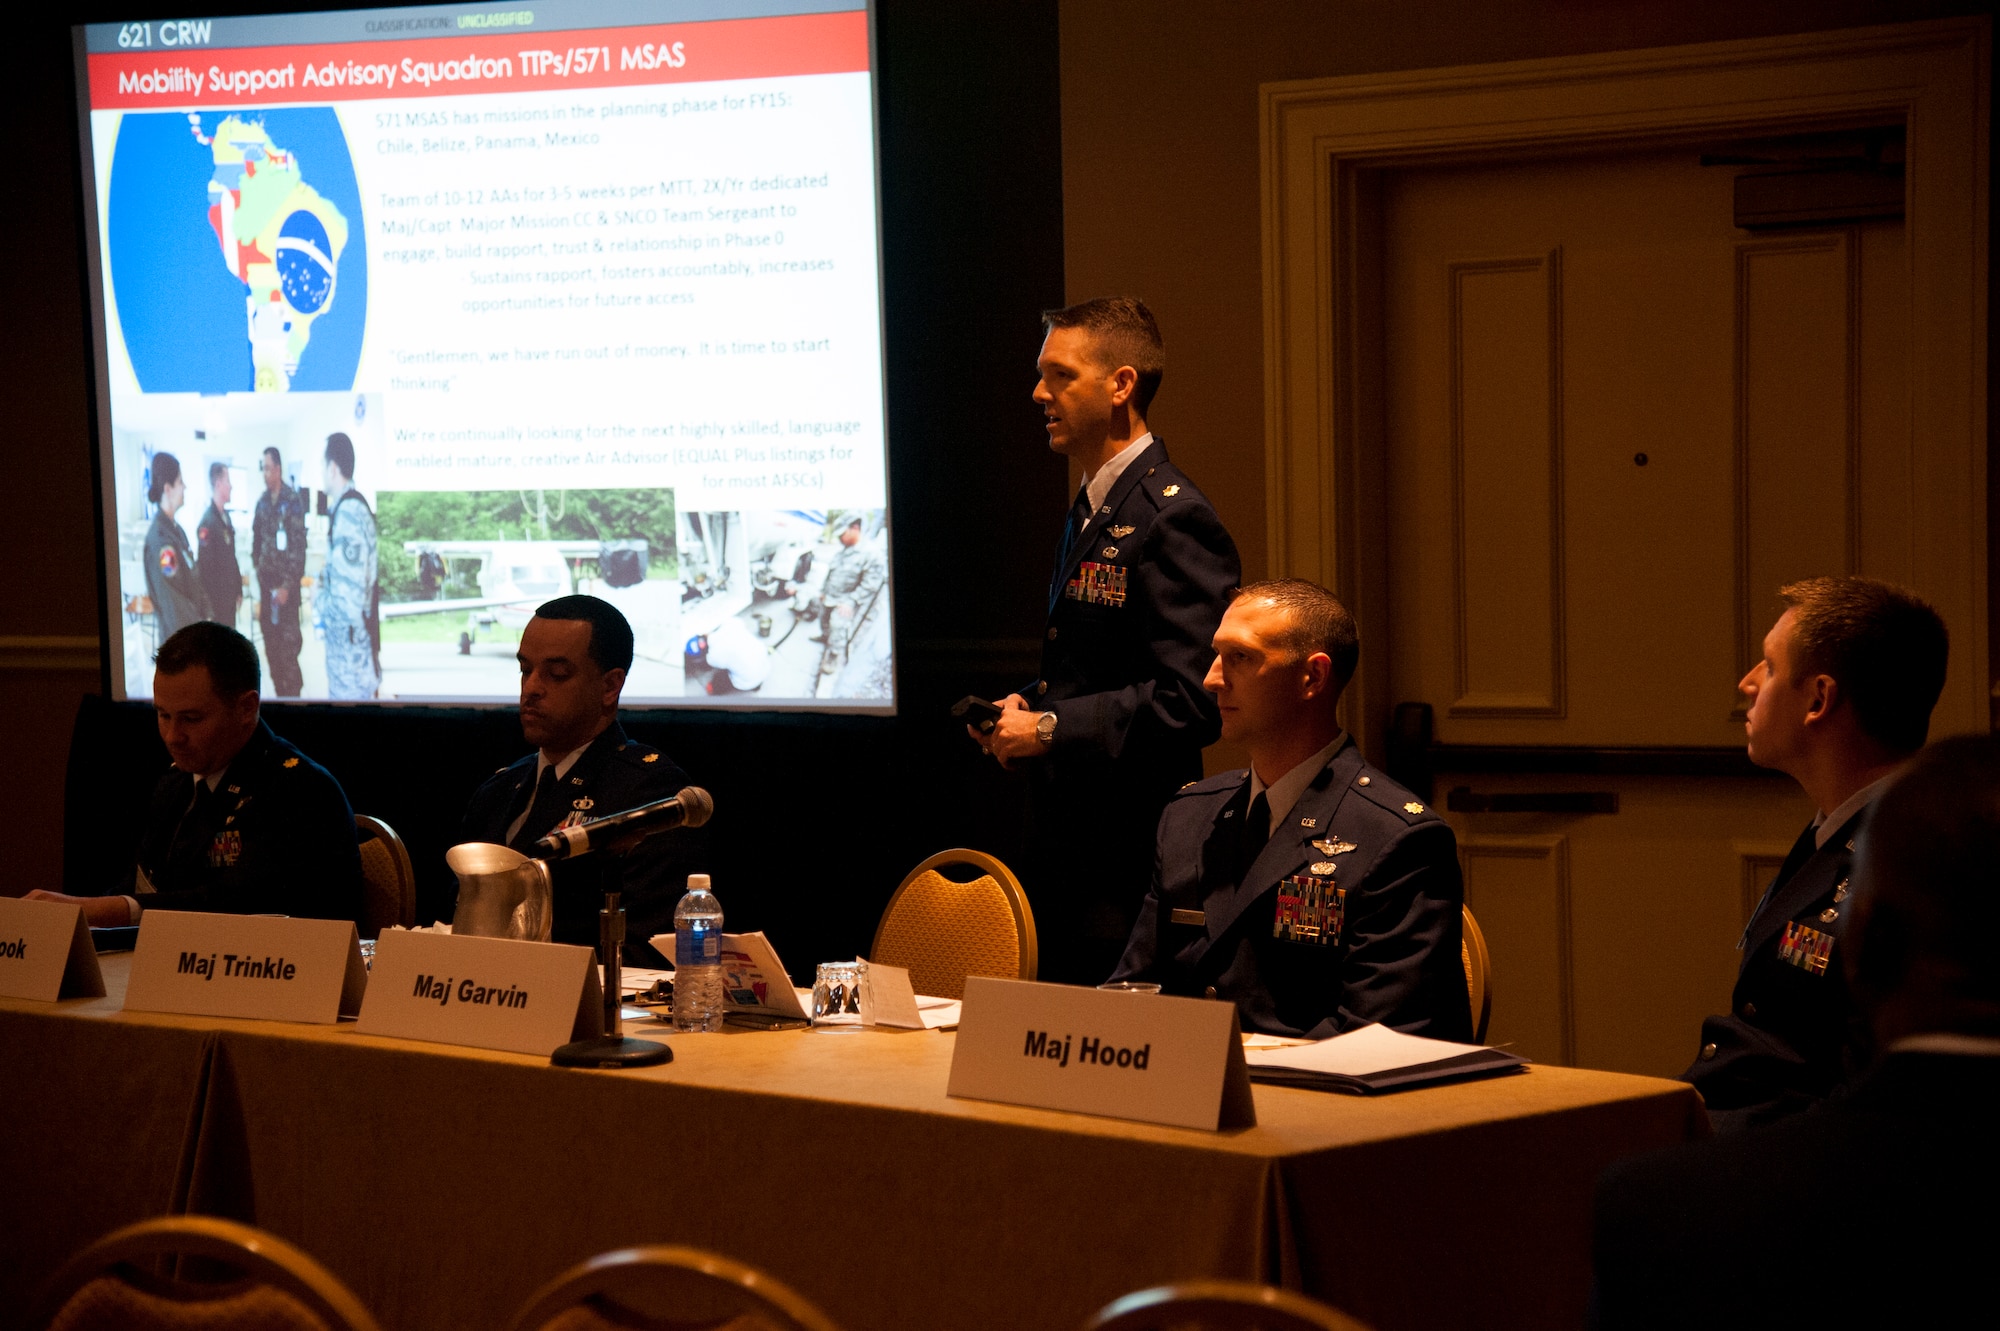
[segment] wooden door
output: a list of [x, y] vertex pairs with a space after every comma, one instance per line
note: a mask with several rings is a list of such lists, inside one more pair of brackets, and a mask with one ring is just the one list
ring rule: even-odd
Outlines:
[[[1391, 699], [1430, 704], [1437, 747], [1433, 796], [1459, 834], [1470, 906], [1486, 932], [1495, 965], [1491, 1038], [1544, 1060], [1672, 1076], [1693, 1059], [1701, 1016], [1726, 1009], [1748, 910], [1812, 810], [1792, 782], [1747, 768], [1736, 684], [1777, 612], [1776, 587], [1797, 577], [1853, 571], [1910, 581], [1915, 562], [1908, 361], [1909, 270], [1902, 222], [1750, 232], [1733, 225], [1733, 170], [1703, 165], [1699, 148], [1382, 172], [1380, 188], [1386, 614], [1367, 626]], [[1545, 811], [1494, 812], [1525, 796]]]

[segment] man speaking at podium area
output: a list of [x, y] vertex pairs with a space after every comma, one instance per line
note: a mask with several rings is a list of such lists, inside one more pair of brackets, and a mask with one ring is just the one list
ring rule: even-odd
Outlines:
[[1084, 476], [1066, 522], [1050, 584], [1040, 679], [1001, 701], [1002, 713], [991, 735], [972, 734], [1003, 766], [1025, 766], [1031, 788], [1031, 843], [1024, 881], [1037, 919], [1043, 980], [1096, 984], [1110, 974], [1145, 892], [1159, 812], [1173, 791], [1202, 774], [1200, 750], [1219, 734], [1216, 706], [1200, 685], [1211, 654], [1209, 643], [1242, 570], [1235, 545], [1205, 496], [1170, 460], [1145, 418], [1164, 372], [1164, 348], [1156, 321], [1143, 302], [1119, 296], [1047, 312], [1034, 399], [1044, 411], [1049, 448], [1076, 463]]
[[1246, 1030], [1317, 1040], [1375, 1022], [1416, 1035], [1462, 1042], [1473, 1034], [1461, 952], [1463, 888], [1453, 832], [1432, 809], [1364, 760], [1335, 711], [1359, 659], [1354, 618], [1336, 598], [1314, 583], [1291, 579], [1251, 584], [1232, 602], [1214, 639], [1215, 657], [1204, 683], [1219, 699], [1223, 737], [1248, 749], [1252, 766], [1194, 783], [1173, 797], [1160, 821], [1153, 884], [1114, 979], [1159, 982], [1167, 993], [1234, 1001]]
[[[503, 844], [529, 854], [534, 842], [558, 827], [586, 822], [677, 795], [689, 783], [685, 772], [658, 750], [629, 739], [616, 719], [620, 696], [634, 657], [634, 637], [628, 621], [614, 606], [596, 597], [572, 594], [542, 604], [523, 632], [517, 655], [521, 671], [520, 720], [524, 738], [538, 750], [488, 778], [474, 793], [461, 824], [460, 841]], [[617, 885], [628, 920], [625, 961], [639, 965], [661, 964], [646, 939], [673, 929], [673, 912], [700, 850], [699, 832], [682, 827], [647, 838], [624, 861]], [[616, 857], [601, 853], [553, 863], [552, 941], [595, 947], [607, 873], [615, 872]]]

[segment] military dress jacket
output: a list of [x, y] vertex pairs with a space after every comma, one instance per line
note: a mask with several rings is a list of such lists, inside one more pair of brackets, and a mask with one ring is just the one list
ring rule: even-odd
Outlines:
[[1231, 594], [1241, 583], [1241, 564], [1235, 544], [1205, 496], [1170, 460], [1158, 437], [1124, 471], [1082, 529], [1053, 580], [1039, 678], [1022, 692], [1033, 710], [1053, 711], [1059, 717], [1052, 747], [1042, 764], [1057, 781], [1072, 773], [1096, 783], [1109, 761], [1148, 779], [1170, 781], [1162, 795], [1200, 772], [1199, 751], [1220, 736], [1220, 714], [1214, 698], [1201, 685], [1214, 658], [1212, 642]]
[[236, 554], [236, 536], [232, 519], [212, 501], [203, 514], [196, 533], [198, 552], [197, 570], [213, 617], [217, 622], [233, 626], [236, 609], [241, 600], [242, 582]]
[[1704, 1020], [1699, 1053], [1682, 1077], [1699, 1089], [1719, 1130], [1747, 1127], [1811, 1107], [1848, 1080], [1866, 1059], [1868, 1039], [1851, 1003], [1839, 944], [1850, 909], [1849, 881], [1865, 809], [1852, 817], [1816, 850], [1808, 828], [1758, 906], [1742, 938], [1742, 958], [1729, 1013]]
[[133, 873], [119, 891], [136, 895], [143, 909], [174, 909], [243, 914], [264, 913], [362, 922], [363, 882], [353, 812], [338, 780], [261, 721], [214, 789], [196, 794], [194, 776], [174, 768], [160, 779], [149, 802]]
[[[630, 739], [615, 721], [577, 759], [562, 779], [563, 797], [555, 814], [527, 821], [511, 844], [506, 831], [514, 819], [533, 806], [539, 763], [534, 753], [495, 773], [474, 792], [461, 823], [460, 841], [526, 846], [558, 827], [593, 820], [674, 796], [690, 783], [686, 773], [660, 750]], [[627, 917], [625, 959], [636, 964], [659, 965], [647, 941], [653, 934], [673, 932], [673, 914], [691, 872], [707, 872], [705, 833], [698, 829], [679, 828], [649, 837], [619, 865], [615, 857], [601, 852], [553, 863], [552, 941], [596, 948], [599, 940], [598, 919], [607, 885], [616, 881]]]
[[1463, 885], [1452, 829], [1412, 794], [1366, 763], [1350, 738], [1320, 771], [1238, 881], [1239, 826], [1249, 805], [1249, 772], [1239, 769], [1192, 784], [1171, 800], [1160, 821], [1154, 881], [1113, 979], [1159, 982], [1167, 993], [1234, 1001], [1245, 1030], [1319, 1039], [1375, 1022], [1432, 1039], [1469, 1040], [1471, 1015], [1461, 952]]
[[266, 593], [280, 589], [297, 589], [303, 576], [307, 550], [304, 503], [296, 490], [281, 483], [275, 495], [267, 490], [259, 497], [253, 515], [252, 564], [256, 571], [260, 587]]
[[184, 626], [209, 617], [208, 600], [197, 575], [195, 558], [182, 528], [163, 508], [157, 512], [143, 547], [148, 592], [153, 604], [160, 645]]

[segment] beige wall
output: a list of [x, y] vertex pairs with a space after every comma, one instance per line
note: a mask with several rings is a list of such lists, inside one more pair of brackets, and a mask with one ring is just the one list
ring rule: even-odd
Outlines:
[[1215, 503], [1241, 548], [1247, 579], [1265, 574], [1263, 368], [1259, 210], [1258, 89], [1265, 82], [1567, 55], [1988, 12], [1991, 4], [1906, 0], [1577, 0], [1534, 4], [1476, 0], [1061, 0], [1062, 119], [1066, 288], [1070, 300], [1114, 292], [1138, 294], [1155, 309], [1167, 338], [1170, 371], [1149, 420]]

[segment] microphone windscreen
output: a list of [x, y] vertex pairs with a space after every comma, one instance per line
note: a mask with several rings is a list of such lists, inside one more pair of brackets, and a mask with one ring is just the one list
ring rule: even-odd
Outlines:
[[690, 828], [700, 827], [708, 821], [712, 815], [714, 806], [712, 797], [705, 789], [691, 786], [682, 789], [677, 797], [684, 811], [683, 825]]

